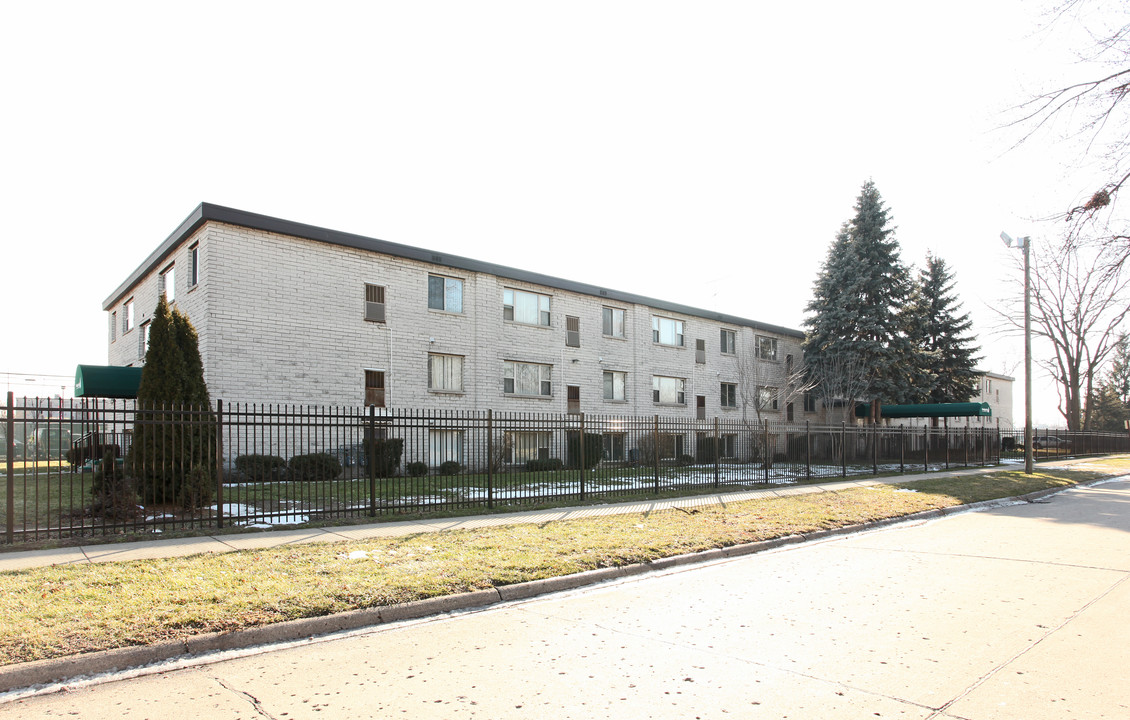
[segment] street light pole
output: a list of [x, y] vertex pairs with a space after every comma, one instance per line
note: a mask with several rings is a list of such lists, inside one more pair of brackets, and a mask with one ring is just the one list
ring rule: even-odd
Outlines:
[[[1030, 237], [1020, 237], [1015, 243], [1023, 251], [1024, 279], [1024, 333], [1025, 349], [1024, 353], [1025, 375], [1025, 430], [1024, 434], [1025, 474], [1033, 474], [1034, 468], [1032, 406], [1031, 326], [1030, 281]], [[1000, 237], [1005, 242], [1006, 246], [1012, 248], [1014, 240], [1003, 231]]]

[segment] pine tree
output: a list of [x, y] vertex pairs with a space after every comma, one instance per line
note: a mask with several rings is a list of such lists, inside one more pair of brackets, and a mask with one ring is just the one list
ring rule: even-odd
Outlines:
[[195, 507], [210, 500], [213, 474], [212, 469], [213, 425], [196, 332], [186, 317], [178, 311], [171, 312], [163, 295], [159, 300], [149, 327], [149, 342], [138, 393], [138, 411], [131, 448], [127, 457], [127, 466], [144, 501], [151, 503], [176, 503], [185, 507]]
[[955, 295], [955, 282], [944, 260], [928, 254], [925, 268], [920, 270], [917, 284], [913, 287], [910, 301], [907, 306], [907, 335], [919, 354], [922, 384], [918, 386], [914, 398], [915, 402], [943, 403], [968, 401], [975, 392], [978, 379], [974, 369], [977, 362], [975, 340], [967, 334], [973, 326], [969, 314], [961, 312], [961, 305]]
[[873, 182], [868, 180], [863, 186], [855, 207], [855, 216], [842, 227], [831, 247], [814, 288], [814, 296], [807, 309], [811, 315], [806, 321], [807, 335], [804, 347], [806, 363], [815, 368], [837, 365], [864, 368], [865, 376], [853, 396], [842, 399], [900, 403], [910, 399], [920, 378], [915, 349], [904, 333], [905, 319], [902, 314], [910, 291], [909, 273], [901, 261], [899, 248], [887, 209]]

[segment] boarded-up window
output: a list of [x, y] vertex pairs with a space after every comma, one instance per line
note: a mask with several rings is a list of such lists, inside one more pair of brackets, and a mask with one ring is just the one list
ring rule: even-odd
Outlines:
[[696, 363], [702, 364], [706, 364], [705, 339], [696, 339], [696, 353], [695, 355]]
[[581, 412], [580, 407], [580, 387], [571, 385], [567, 387], [567, 412], [570, 414], [578, 414]]

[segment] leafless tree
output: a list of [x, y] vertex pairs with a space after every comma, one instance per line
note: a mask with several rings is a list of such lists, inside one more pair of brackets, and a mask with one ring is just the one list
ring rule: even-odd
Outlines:
[[[1121, 269], [1105, 266], [1100, 254], [1071, 244], [1035, 243], [1030, 255], [1031, 281], [1032, 329], [1034, 338], [1045, 338], [1052, 346], [1055, 355], [1038, 361], [1056, 381], [1060, 396], [1060, 411], [1070, 430], [1088, 429], [1088, 413], [1096, 382], [1105, 362], [1116, 347], [1124, 321], [1130, 312], [1130, 279]], [[1023, 330], [1022, 289], [998, 313], [1005, 328], [1017, 333]]]
[[[842, 422], [853, 422], [856, 401], [866, 394], [869, 384], [869, 370], [855, 357], [839, 356], [808, 364], [806, 370], [811, 387], [827, 409], [839, 408]], [[828, 421], [835, 420], [835, 413], [828, 413]]]
[[1125, 218], [1117, 213], [1117, 196], [1130, 180], [1130, 107], [1123, 102], [1130, 94], [1130, 14], [1122, 4], [1098, 6], [1094, 0], [1069, 0], [1052, 9], [1050, 26], [1054, 33], [1060, 26], [1084, 27], [1090, 39], [1089, 46], [1076, 53], [1090, 76], [1043, 93], [1019, 105], [1011, 125], [1024, 129], [1020, 143], [1054, 128], [1063, 128], [1067, 138], [1082, 141], [1081, 161], [1101, 163], [1105, 180], [1082, 193], [1086, 200], [1053, 216], [1068, 223], [1068, 242], [1074, 244], [1093, 243], [1104, 249], [1103, 261], [1106, 269], [1120, 267], [1130, 256], [1130, 229]]

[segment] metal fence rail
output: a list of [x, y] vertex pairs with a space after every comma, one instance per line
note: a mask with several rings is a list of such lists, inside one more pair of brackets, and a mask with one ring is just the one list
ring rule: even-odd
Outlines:
[[[758, 419], [508, 413], [216, 403], [208, 408], [166, 407], [139, 409], [133, 402], [26, 400], [17, 405], [10, 393], [2, 423], [6, 494], [6, 543], [56, 538], [256, 526], [552, 504], [767, 486], [883, 472], [908, 472], [1009, 462], [1023, 458], [1022, 432], [980, 428], [787, 424]], [[1130, 451], [1127, 434], [1037, 430], [1033, 445], [1037, 458]]]

